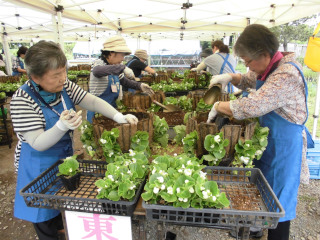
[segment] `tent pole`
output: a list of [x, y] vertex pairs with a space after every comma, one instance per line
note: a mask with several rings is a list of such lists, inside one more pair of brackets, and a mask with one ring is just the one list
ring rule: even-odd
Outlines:
[[148, 66], [152, 65], [151, 64], [151, 37], [150, 37], [148, 45]]
[[57, 21], [58, 19], [57, 23], [58, 27], [57, 25], [58, 31], [58, 42], [63, 52], [64, 52], [64, 48], [63, 33], [62, 17], [62, 13], [63, 12], [59, 11], [57, 13]]
[[52, 22], [54, 29], [54, 42], [57, 43], [58, 43], [58, 30], [57, 23], [55, 15], [52, 15]]
[[2, 35], [2, 40], [4, 51], [4, 52], [6, 59], [6, 65], [5, 65], [8, 77], [10, 75], [11, 77], [12, 73], [12, 69], [11, 54], [9, 49], [9, 45], [7, 39], [7, 34], [6, 36], [3, 32]]
[[319, 115], [320, 96], [320, 72], [318, 72], [318, 80], [317, 85], [316, 98], [315, 109], [313, 117], [314, 117], [313, 127], [312, 134], [312, 138], [315, 139], [316, 137], [317, 126]]

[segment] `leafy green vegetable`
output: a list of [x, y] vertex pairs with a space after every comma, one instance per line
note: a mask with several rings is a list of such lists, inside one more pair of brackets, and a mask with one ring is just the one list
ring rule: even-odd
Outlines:
[[208, 161], [209, 165], [213, 166], [214, 165], [218, 166], [221, 161], [225, 155], [226, 153], [225, 149], [229, 144], [229, 140], [224, 138], [223, 132], [220, 132], [214, 135], [208, 135], [205, 137], [204, 144], [204, 148], [210, 153], [208, 154], [203, 156], [203, 160], [204, 160]]
[[84, 120], [80, 126], [79, 129], [81, 133], [80, 139], [83, 144], [83, 147], [90, 156], [91, 158], [95, 159], [97, 158], [96, 154], [96, 150], [98, 146], [94, 140], [93, 126], [89, 121], [85, 120]]
[[63, 163], [62, 163], [58, 166], [59, 172], [57, 175], [58, 176], [62, 175], [71, 177], [78, 173], [79, 171], [79, 163], [77, 160], [77, 155], [74, 155], [70, 157], [65, 158]]
[[196, 111], [200, 112], [198, 111], [210, 111], [213, 105], [211, 104], [206, 104], [203, 99], [204, 98], [200, 99], [200, 100], [197, 105], [196, 110]]
[[116, 156], [122, 153], [120, 146], [117, 141], [117, 139], [119, 136], [119, 130], [118, 128], [114, 128], [110, 131], [104, 130], [99, 141], [100, 144], [103, 150], [103, 153], [105, 157], [107, 162], [109, 163], [113, 162]]
[[147, 132], [143, 131], [137, 131], [133, 137], [131, 139], [131, 148], [136, 151], [139, 152], [144, 152], [148, 158], [149, 154], [150, 155], [149, 139], [149, 135]]
[[174, 142], [178, 144], [179, 145], [183, 144], [182, 143], [182, 139], [186, 136], [186, 126], [184, 125], [178, 125], [173, 128], [176, 134], [176, 136], [174, 138]]
[[160, 117], [155, 115], [154, 118], [153, 126], [154, 128], [154, 132], [153, 141], [160, 144], [162, 147], [166, 147], [168, 144], [169, 135], [168, 132], [169, 127], [167, 123], [164, 118], [161, 119]]
[[198, 135], [197, 131], [195, 129], [194, 131], [186, 135], [186, 137], [184, 137], [182, 141], [183, 143], [184, 152], [188, 154], [194, 154], [194, 151], [197, 145]]

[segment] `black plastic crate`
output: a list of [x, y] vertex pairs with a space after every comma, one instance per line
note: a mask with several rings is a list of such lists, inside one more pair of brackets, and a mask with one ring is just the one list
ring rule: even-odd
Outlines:
[[132, 216], [144, 186], [145, 181], [142, 182], [136, 192], [135, 198], [131, 201], [114, 201], [103, 199], [96, 199], [97, 192], [97, 188], [94, 183], [99, 179], [104, 178], [107, 165], [107, 163], [98, 161], [79, 160], [80, 168], [82, 172], [79, 189], [72, 191], [68, 191], [65, 189], [61, 180], [57, 175], [58, 171], [58, 165], [62, 163], [62, 159], [49, 168], [20, 191], [20, 193], [23, 197], [28, 207], [32, 207], [54, 209], [71, 211], [75, 211], [105, 214], [127, 216]]
[[[144, 200], [142, 205], [146, 210], [146, 215], [148, 219], [178, 224], [196, 226], [219, 226], [230, 227], [234, 226], [239, 227], [249, 227], [274, 228], [278, 225], [279, 218], [284, 216], [285, 212], [277, 198], [260, 170], [256, 168], [251, 169], [223, 167], [206, 167], [204, 170], [207, 174], [208, 179], [216, 181], [221, 192], [225, 192], [227, 197], [230, 201], [230, 207], [222, 209], [206, 208], [200, 209], [190, 208], [184, 209], [171, 206], [152, 204], [147, 204]], [[242, 199], [247, 199], [247, 203], [250, 203], [247, 209], [240, 210], [238, 201]], [[234, 170], [238, 171], [237, 174], [231, 174]], [[246, 176], [250, 173], [251, 177]]]

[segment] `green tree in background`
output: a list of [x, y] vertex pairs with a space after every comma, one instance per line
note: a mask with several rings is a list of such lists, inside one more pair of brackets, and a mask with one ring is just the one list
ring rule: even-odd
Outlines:
[[68, 60], [74, 59], [73, 54], [73, 49], [75, 46], [76, 42], [64, 42], [64, 52]]
[[280, 44], [282, 44], [285, 52], [287, 49], [288, 43], [294, 42], [301, 43], [307, 43], [309, 37], [312, 35], [313, 31], [313, 27], [310, 26], [306, 24], [308, 20], [315, 18], [316, 16], [317, 15], [312, 15], [314, 16], [299, 19], [295, 21], [291, 22], [271, 28], [270, 30], [278, 37]]
[[211, 48], [211, 42], [209, 41], [200, 41], [200, 45], [202, 49], [203, 50], [207, 48]]

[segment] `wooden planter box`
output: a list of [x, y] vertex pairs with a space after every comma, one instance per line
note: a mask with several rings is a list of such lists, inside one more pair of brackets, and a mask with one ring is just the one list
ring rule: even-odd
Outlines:
[[165, 118], [165, 119], [169, 126], [172, 126], [183, 125], [184, 118], [185, 112], [181, 111], [177, 111], [173, 112], [160, 112], [154, 113], [161, 118]]
[[149, 95], [139, 92], [134, 93], [130, 92], [124, 92], [123, 98], [122, 101], [125, 106], [130, 109], [134, 109], [138, 111], [144, 111], [150, 107], [153, 101], [154, 100], [155, 100], [161, 103], [164, 101], [165, 97], [164, 93], [161, 91], [157, 91], [151, 98]]
[[206, 136], [210, 134], [214, 135], [219, 132], [223, 132], [224, 138], [229, 140], [229, 144], [226, 148], [226, 154], [225, 158], [221, 161], [220, 165], [224, 166], [228, 166], [230, 164], [234, 157], [235, 150], [235, 146], [240, 138], [247, 140], [252, 138], [256, 124], [255, 122], [251, 122], [247, 120], [240, 121], [236, 120], [232, 120], [231, 122], [224, 126], [219, 130], [218, 122], [212, 123], [206, 123], [208, 116], [209, 112], [200, 112], [195, 116], [190, 116], [187, 121], [186, 130], [187, 134], [195, 130], [197, 131], [199, 138], [197, 142], [196, 151], [196, 156], [201, 157], [208, 152], [204, 149], [204, 141]]
[[149, 143], [151, 143], [153, 138], [153, 115], [149, 113], [139, 112], [125, 112], [124, 114], [131, 114], [136, 116], [139, 120], [138, 125], [123, 124], [119, 124], [112, 120], [103, 116], [95, 118], [93, 118], [93, 125], [94, 137], [95, 141], [98, 146], [97, 154], [103, 156], [99, 141], [104, 130], [110, 131], [113, 128], [118, 128], [120, 131], [120, 135], [118, 139], [118, 142], [123, 152], [127, 152], [130, 148], [131, 142], [131, 137], [138, 131], [144, 131], [148, 132], [149, 136]]
[[203, 90], [205, 89], [201, 90], [190, 91], [188, 95], [188, 98], [192, 98], [193, 99], [192, 104], [192, 109], [196, 111], [197, 105], [199, 102], [204, 96], [207, 90]]

